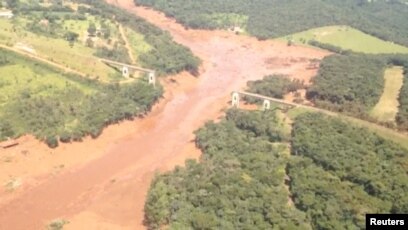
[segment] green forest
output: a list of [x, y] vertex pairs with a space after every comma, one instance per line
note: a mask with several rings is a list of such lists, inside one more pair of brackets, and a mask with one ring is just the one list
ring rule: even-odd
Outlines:
[[406, 174], [408, 167], [408, 151], [399, 146], [391, 141], [385, 140], [363, 128], [358, 128], [337, 119], [315, 114], [304, 114], [296, 118], [292, 133], [292, 152], [296, 157], [288, 167], [289, 175], [291, 179], [291, 189], [296, 206], [310, 217], [312, 221], [312, 225], [319, 229], [337, 229], [364, 228], [364, 213], [408, 213], [408, 200], [406, 194], [408, 187], [408, 178]]
[[406, 130], [406, 116], [407, 98], [406, 91], [407, 86], [406, 81], [408, 66], [408, 55], [375, 55], [359, 54], [350, 52], [345, 54], [332, 55], [324, 58], [321, 63], [317, 76], [312, 80], [313, 84], [307, 90], [307, 99], [311, 100], [319, 107], [339, 112], [343, 112], [350, 115], [366, 119], [370, 119], [368, 115], [369, 110], [378, 102], [382, 94], [384, 87], [384, 71], [389, 66], [404, 66], [405, 73], [404, 82], [399, 98], [400, 105], [397, 117], [397, 124], [400, 129]]
[[408, 167], [408, 151], [389, 140], [383, 139], [368, 130], [356, 127], [337, 119], [314, 113], [304, 113], [295, 118], [291, 137], [281, 132], [284, 121], [273, 111], [241, 111], [233, 109], [228, 111], [226, 117], [218, 123], [210, 122], [196, 132], [196, 144], [204, 152], [199, 162], [188, 160], [185, 167], [177, 167], [174, 171], [156, 176], [151, 186], [145, 206], [146, 220], [149, 229], [159, 229], [163, 226], [167, 226], [171, 229], [360, 229], [365, 227], [365, 213], [406, 213], [408, 209], [408, 202], [405, 192], [408, 188], [408, 179], [406, 175]]
[[315, 102], [317, 106], [341, 112], [346, 112], [360, 116], [364, 116], [370, 108], [374, 106], [379, 100], [384, 88], [384, 80], [383, 75], [387, 64], [385, 60], [373, 55], [333, 55], [323, 59], [321, 63], [319, 71], [316, 77], [312, 80], [314, 84], [307, 90], [307, 98]]
[[105, 126], [126, 119], [131, 119], [135, 116], [141, 116], [148, 112], [153, 104], [162, 94], [161, 86], [154, 87], [148, 84], [146, 80], [141, 79], [125, 85], [114, 84], [110, 85], [99, 83], [95, 80], [89, 80], [74, 75], [62, 74], [53, 68], [7, 51], [0, 50], [0, 71], [4, 71], [10, 68], [18, 71], [9, 72], [0, 79], [0, 90], [2, 94], [0, 98], [0, 141], [10, 137], [15, 137], [27, 133], [34, 134], [38, 139], [43, 140], [51, 147], [56, 147], [59, 140], [63, 142], [80, 141], [86, 134], [96, 138]]
[[278, 128], [282, 125], [281, 122], [273, 112], [244, 112], [237, 110], [230, 110], [224, 120], [217, 124], [210, 122], [196, 132], [197, 137], [196, 144], [204, 153], [200, 162], [187, 161], [185, 168], [178, 167], [172, 172], [158, 176], [152, 184], [150, 189], [145, 207], [146, 219], [149, 229], [158, 229], [165, 224], [171, 229], [310, 229], [305, 214], [294, 207], [288, 206], [288, 193], [285, 188], [284, 182], [285, 174], [285, 166], [288, 160], [289, 150], [287, 144], [279, 143], [286, 138]]
[[[276, 98], [283, 99], [286, 94], [297, 91], [297, 90], [305, 87], [303, 82], [296, 80], [290, 80], [289, 76], [281, 75], [267, 75], [262, 80], [250, 81], [247, 83], [248, 91], [254, 93], [263, 95]], [[251, 103], [256, 102], [256, 99], [249, 97], [245, 100]]]
[[356, 0], [346, 0], [342, 1], [334, 0], [310, 0], [306, 1], [298, 0], [285, 1], [277, 0], [230, 0], [196, 1], [172, 0], [165, 1], [161, 0], [135, 0], [136, 4], [140, 4], [153, 7], [166, 13], [167, 16], [173, 17], [182, 24], [192, 28], [202, 28], [211, 29], [236, 26], [242, 24], [242, 20], [226, 20], [224, 25], [220, 26], [216, 16], [223, 15], [239, 15], [238, 19], [247, 18], [244, 28], [251, 34], [261, 39], [281, 37], [313, 28], [332, 25], [348, 25], [376, 37], [408, 46], [408, 22], [407, 18], [408, 12], [408, 5], [398, 0], [391, 1], [381, 0], [376, 1]]

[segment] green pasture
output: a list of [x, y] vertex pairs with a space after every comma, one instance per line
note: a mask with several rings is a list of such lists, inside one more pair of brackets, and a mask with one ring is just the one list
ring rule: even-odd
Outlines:
[[[48, 96], [54, 96], [58, 97], [58, 92], [67, 88], [68, 87], [74, 87], [87, 94], [91, 94], [97, 90], [89, 86], [73, 80], [61, 74], [35, 65], [24, 61], [17, 61], [20, 63], [0, 66], [0, 105], [3, 106], [12, 101], [17, 100], [22, 93], [26, 94], [31, 97]], [[63, 101], [63, 98], [58, 99]]]
[[280, 39], [291, 39], [296, 44], [307, 44], [307, 42], [311, 40], [315, 40], [319, 42], [328, 44], [336, 46], [346, 50], [351, 50], [357, 52], [368, 53], [372, 54], [385, 53], [408, 53], [408, 47], [402, 46], [391, 42], [385, 41], [362, 32], [358, 30], [348, 26], [327, 26], [313, 29], [287, 36]]
[[132, 30], [132, 29], [125, 27], [124, 26], [124, 30], [130, 44], [129, 44], [131, 47], [131, 51], [136, 59], [138, 59], [140, 55], [148, 52], [153, 49], [145, 40], [143, 35]]
[[375, 106], [371, 112], [370, 115], [380, 121], [389, 122], [395, 122], [395, 117], [398, 112], [398, 108], [399, 104], [398, 99], [399, 93], [403, 83], [403, 68], [399, 66], [395, 66], [386, 70], [384, 74], [385, 84], [383, 93], [379, 101]]

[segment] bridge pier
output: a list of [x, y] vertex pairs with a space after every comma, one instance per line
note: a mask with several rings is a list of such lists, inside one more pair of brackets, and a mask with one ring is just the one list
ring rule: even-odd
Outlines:
[[156, 80], [155, 72], [149, 72], [148, 77], [148, 84], [150, 84], [154, 86], [155, 86]]
[[231, 100], [232, 107], [234, 107], [238, 108], [239, 106], [239, 101], [240, 101], [239, 97], [239, 93], [237, 92], [233, 92], [232, 95], [232, 102]]
[[129, 78], [129, 68], [127, 66], [123, 66], [122, 69], [122, 76], [126, 78]]
[[270, 110], [271, 106], [271, 104], [269, 100], [265, 99], [263, 102], [262, 109], [262, 111]]

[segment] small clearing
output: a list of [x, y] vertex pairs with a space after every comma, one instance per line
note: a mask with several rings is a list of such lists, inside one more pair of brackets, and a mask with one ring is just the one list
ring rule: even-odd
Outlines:
[[403, 82], [403, 68], [400, 66], [394, 66], [394, 67], [386, 69], [385, 74], [384, 72], [385, 85], [383, 93], [379, 101], [375, 106], [371, 112], [371, 116], [381, 121], [386, 122], [395, 122], [395, 117], [398, 112], [398, 108], [399, 104], [398, 100], [399, 92], [402, 86]]

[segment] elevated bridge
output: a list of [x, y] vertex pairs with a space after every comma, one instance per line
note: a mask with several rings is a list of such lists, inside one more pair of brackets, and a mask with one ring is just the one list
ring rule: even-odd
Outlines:
[[155, 85], [156, 81], [156, 78], [155, 71], [150, 69], [140, 67], [128, 64], [110, 60], [106, 59], [98, 59], [102, 62], [110, 66], [120, 69], [123, 77], [127, 78], [131, 77], [130, 76], [131, 71], [136, 72], [141, 72], [148, 73], [148, 83], [154, 85]]
[[294, 108], [299, 106], [299, 104], [294, 103], [285, 101], [280, 99], [269, 97], [263, 95], [252, 93], [240, 91], [234, 91], [232, 94], [231, 106], [239, 108], [240, 98], [242, 96], [244, 96], [251, 97], [263, 100], [262, 110], [269, 110], [271, 107], [271, 102], [273, 102], [281, 104], [286, 106], [290, 108]]

